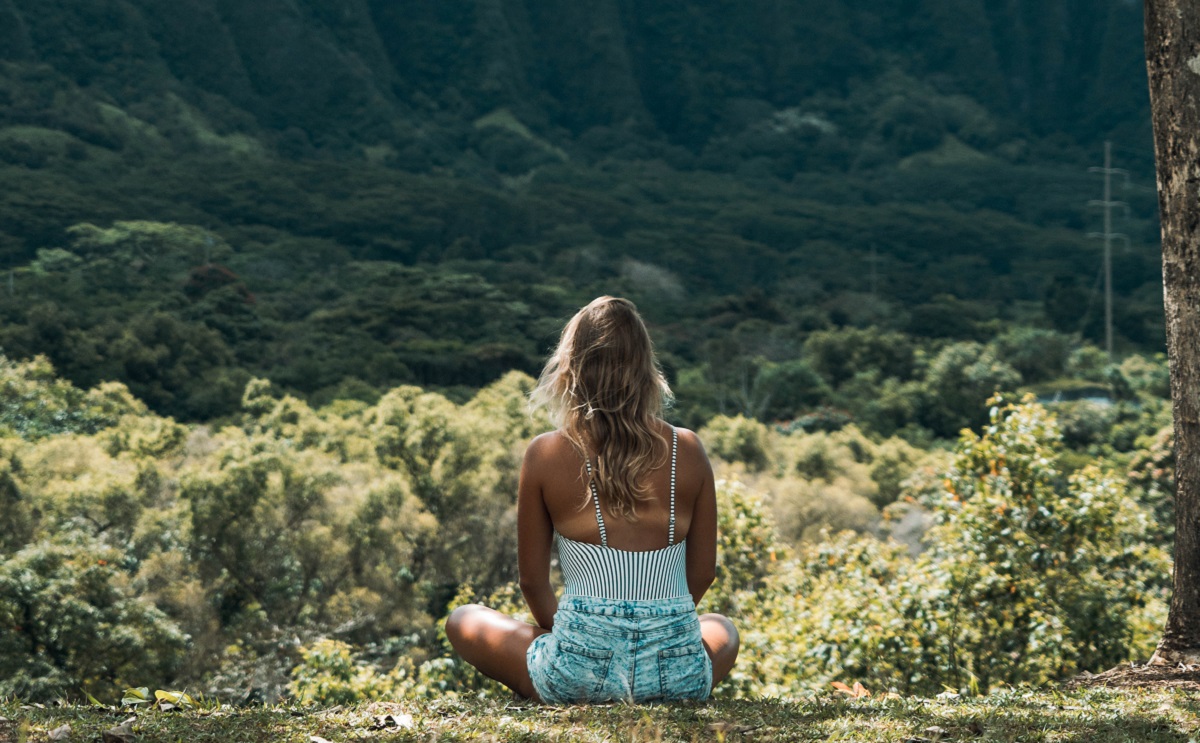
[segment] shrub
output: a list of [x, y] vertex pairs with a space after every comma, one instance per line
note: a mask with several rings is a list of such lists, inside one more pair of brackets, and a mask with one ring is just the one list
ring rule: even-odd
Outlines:
[[757, 421], [739, 415], [734, 417], [718, 416], [710, 420], [699, 434], [709, 451], [716, 456], [728, 462], [742, 462], [750, 471], [760, 471], [766, 468], [771, 460], [768, 441], [768, 431], [765, 425]]
[[11, 433], [26, 439], [36, 439], [63, 432], [93, 433], [114, 424], [122, 414], [144, 412], [144, 406], [130, 395], [122, 384], [108, 383], [90, 391], [81, 390], [57, 378], [49, 361], [40, 356], [28, 361], [13, 361], [0, 354], [0, 435]]
[[356, 661], [349, 644], [336, 640], [323, 638], [300, 650], [301, 661], [291, 672], [291, 682], [288, 687], [290, 694], [302, 704], [320, 704], [324, 705], [349, 704], [362, 700], [379, 699], [390, 691], [387, 679], [370, 666]]
[[1027, 402], [993, 407], [990, 424], [980, 435], [964, 433], [941, 490], [929, 498], [936, 524], [926, 535], [928, 549], [914, 559], [902, 545], [847, 534], [799, 549], [798, 557], [767, 578], [763, 590], [743, 603], [744, 655], [737, 670], [729, 693], [788, 695], [841, 678], [909, 693], [933, 693], [944, 687], [983, 691], [1002, 685], [1045, 683], [1086, 669], [1095, 671], [1150, 652], [1151, 629], [1164, 619], [1168, 558], [1150, 542], [1150, 516], [1127, 495], [1119, 479], [1093, 466], [1066, 478], [1053, 466], [1062, 441], [1052, 416], [1041, 406]]
[[136, 594], [122, 568], [123, 554], [82, 535], [70, 533], [62, 537], [28, 546], [0, 563], [0, 661], [0, 693], [40, 702], [85, 692], [110, 701], [119, 689], [140, 684], [165, 684], [173, 678], [182, 663], [188, 640], [169, 618]]

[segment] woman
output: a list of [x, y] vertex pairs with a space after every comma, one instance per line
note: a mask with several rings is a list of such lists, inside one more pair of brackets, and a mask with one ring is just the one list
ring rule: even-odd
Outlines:
[[[671, 392], [657, 364], [649, 335], [632, 302], [607, 296], [592, 301], [569, 321], [532, 394], [533, 403], [546, 406], [559, 430], [537, 436], [527, 448], [521, 471], [518, 496], [518, 552], [521, 590], [538, 626], [529, 625], [479, 605], [456, 608], [446, 623], [447, 636], [464, 660], [521, 695], [548, 703], [704, 699], [730, 671], [738, 654], [739, 636], [729, 619], [715, 613], [697, 617], [696, 607], [715, 576], [717, 517], [713, 474], [701, 443], [692, 431], [670, 427], [660, 415]], [[551, 550], [556, 543], [564, 580], [564, 599], [557, 601], [549, 581]]]

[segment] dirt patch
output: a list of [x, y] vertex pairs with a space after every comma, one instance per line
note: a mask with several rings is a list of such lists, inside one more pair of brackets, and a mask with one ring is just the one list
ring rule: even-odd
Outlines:
[[1200, 665], [1160, 666], [1125, 664], [1099, 674], [1085, 673], [1075, 677], [1064, 685], [1069, 689], [1079, 689], [1095, 687], [1173, 689], [1195, 692], [1200, 692]]

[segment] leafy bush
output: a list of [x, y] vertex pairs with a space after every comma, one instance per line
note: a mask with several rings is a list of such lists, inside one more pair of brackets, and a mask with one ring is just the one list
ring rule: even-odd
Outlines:
[[[185, 427], [145, 410], [118, 384], [84, 392], [54, 378], [47, 365], [9, 365], [7, 381], [26, 400], [46, 399], [46, 410], [85, 410], [96, 416], [0, 436], [0, 623], [23, 628], [0, 636], [1, 692], [43, 698], [85, 690], [106, 699], [122, 687], [167, 682], [246, 699], [274, 699], [288, 688], [306, 701], [500, 692], [450, 653], [435, 619], [472, 598], [524, 617], [515, 579], [514, 496], [522, 445], [549, 424], [526, 413], [530, 377], [510, 373], [462, 404], [412, 386], [397, 387], [375, 401], [338, 401], [317, 409], [260, 379], [246, 387], [242, 417], [225, 427]], [[1071, 455], [1073, 475], [1060, 468], [1068, 453], [1058, 424], [1042, 406], [998, 404], [982, 434], [965, 433], [949, 464], [897, 438], [879, 440], [850, 424], [833, 433], [786, 433], [747, 418], [716, 418], [703, 432], [719, 475], [719, 576], [703, 607], [729, 614], [744, 632], [745, 656], [727, 693], [791, 694], [834, 680], [854, 678], [911, 692], [1047, 681], [1081, 668], [1094, 669], [1143, 652], [1161, 616], [1166, 569], [1160, 531], [1117, 479]], [[869, 537], [880, 518], [878, 507], [915, 510], [922, 503], [935, 522], [919, 550]], [[1169, 440], [1146, 438], [1130, 470], [1138, 497], [1150, 505], [1169, 485]], [[1156, 431], [1161, 409], [1129, 402], [1118, 414], [1131, 431]], [[826, 541], [822, 528], [858, 530]], [[102, 637], [84, 648], [78, 637]]]
[[944, 686], [983, 691], [1002, 685], [1049, 682], [1084, 669], [1097, 670], [1152, 651], [1150, 628], [1162, 624], [1168, 563], [1165, 552], [1147, 541], [1151, 534], [1150, 516], [1129, 497], [1118, 478], [1092, 467], [1064, 479], [1052, 464], [1061, 443], [1053, 418], [1040, 405], [1026, 403], [993, 407], [990, 424], [981, 435], [965, 433], [941, 491], [930, 502], [936, 524], [926, 536], [927, 550], [914, 559], [904, 546], [848, 535], [801, 549], [797, 559], [769, 577], [765, 590], [745, 606], [745, 664], [755, 672], [736, 675], [732, 693], [793, 694], [809, 686], [847, 677], [905, 692], [934, 693]]
[[946, 346], [931, 361], [922, 386], [923, 404], [918, 414], [922, 423], [940, 436], [952, 437], [965, 428], [985, 422], [980, 415], [984, 402], [996, 392], [1015, 389], [1022, 381], [1019, 373], [989, 349], [975, 342], [961, 342]]
[[14, 361], [0, 353], [0, 436], [10, 434], [30, 440], [65, 432], [93, 433], [114, 424], [123, 413], [144, 413], [145, 407], [120, 384], [109, 383], [88, 391], [81, 390], [58, 378], [48, 360], [40, 356], [27, 361]]
[[139, 595], [122, 566], [125, 559], [121, 552], [75, 532], [27, 546], [0, 563], [0, 625], [6, 629], [0, 636], [0, 693], [37, 701], [71, 697], [83, 692], [104, 699], [137, 682], [169, 682], [178, 673], [188, 640], [173, 621]]
[[714, 417], [698, 433], [710, 453], [728, 462], [742, 462], [750, 471], [760, 471], [767, 467], [772, 458], [768, 441], [768, 431], [765, 425], [757, 421], [739, 415], [734, 417], [720, 416]]
[[392, 690], [386, 678], [369, 665], [359, 662], [353, 657], [351, 646], [344, 642], [323, 638], [300, 650], [301, 661], [291, 672], [290, 694], [302, 704], [336, 705], [381, 698]]

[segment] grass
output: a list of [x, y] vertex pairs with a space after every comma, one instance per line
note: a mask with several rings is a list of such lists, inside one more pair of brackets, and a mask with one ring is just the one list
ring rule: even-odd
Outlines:
[[789, 741], [937, 743], [979, 741], [1111, 743], [1200, 742], [1200, 693], [1164, 690], [1095, 689], [1081, 691], [1010, 691], [977, 698], [850, 698], [823, 695], [799, 700], [722, 700], [705, 704], [629, 705], [554, 708], [489, 701], [451, 699], [373, 703], [325, 709], [282, 706], [237, 708], [215, 706], [199, 711], [169, 712], [92, 707], [23, 705], [16, 701], [0, 701], [0, 743], [29, 743], [52, 740], [49, 732], [69, 723], [69, 741], [99, 741], [104, 731], [135, 715], [135, 742], [306, 743], [361, 741], [725, 741]]

